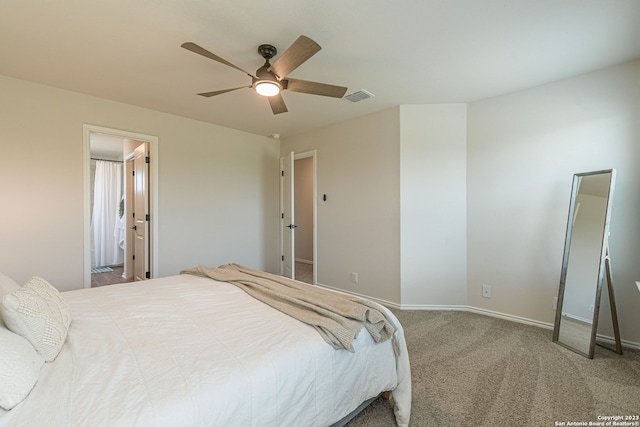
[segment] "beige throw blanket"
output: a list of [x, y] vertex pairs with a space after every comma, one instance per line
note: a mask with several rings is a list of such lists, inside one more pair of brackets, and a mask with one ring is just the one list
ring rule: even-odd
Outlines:
[[[327, 343], [337, 349], [345, 349], [354, 353], [352, 342], [364, 326], [376, 342], [382, 342], [393, 337], [396, 328], [381, 307], [377, 303], [364, 299], [297, 282], [291, 279], [248, 268], [237, 264], [229, 264], [214, 268], [202, 266], [181, 271], [181, 274], [189, 274], [206, 277], [235, 285], [253, 297], [286, 314], [315, 328]], [[394, 339], [394, 351], [399, 355], [399, 349]]]

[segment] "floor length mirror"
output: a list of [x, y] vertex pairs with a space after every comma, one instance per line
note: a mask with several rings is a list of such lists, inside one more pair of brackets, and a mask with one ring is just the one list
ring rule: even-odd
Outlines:
[[[589, 358], [593, 358], [596, 340], [600, 299], [603, 283], [610, 283], [608, 252], [609, 223], [615, 176], [615, 169], [574, 174], [573, 180], [561, 273], [560, 283], [553, 337], [553, 341]], [[608, 286], [612, 298], [613, 287]], [[615, 327], [618, 319], [614, 319]]]

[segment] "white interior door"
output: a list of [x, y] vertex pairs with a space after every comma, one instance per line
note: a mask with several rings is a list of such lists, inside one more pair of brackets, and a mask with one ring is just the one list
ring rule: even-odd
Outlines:
[[123, 277], [129, 281], [133, 281], [134, 275], [134, 266], [133, 262], [134, 248], [134, 230], [135, 222], [133, 217], [134, 197], [134, 157], [127, 157], [125, 164], [125, 205], [126, 231], [124, 255]]
[[144, 143], [135, 148], [133, 162], [134, 166], [133, 175], [133, 220], [134, 224], [133, 245], [133, 268], [135, 281], [145, 280], [151, 278], [149, 256], [150, 252], [149, 237], [149, 224], [150, 220], [149, 209], [149, 160], [147, 144]]
[[281, 160], [281, 184], [282, 192], [281, 205], [282, 209], [281, 218], [282, 263], [281, 272], [283, 276], [295, 279], [295, 236], [294, 193], [294, 153], [292, 152]]

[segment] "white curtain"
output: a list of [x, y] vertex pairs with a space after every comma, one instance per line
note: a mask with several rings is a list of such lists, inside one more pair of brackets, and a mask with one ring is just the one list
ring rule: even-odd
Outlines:
[[122, 163], [102, 161], [97, 160], [96, 165], [94, 191], [94, 202], [91, 226], [92, 241], [94, 250], [92, 264], [94, 266], [106, 266], [123, 264], [124, 252], [119, 243], [121, 222], [120, 211], [120, 205], [123, 195], [123, 167]]

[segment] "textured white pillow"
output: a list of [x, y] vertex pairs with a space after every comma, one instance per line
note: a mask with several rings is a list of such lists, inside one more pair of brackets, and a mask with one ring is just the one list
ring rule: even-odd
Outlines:
[[4, 295], [1, 307], [2, 315], [7, 326], [10, 330], [27, 339], [47, 362], [53, 361], [60, 351], [65, 341], [72, 316], [71, 310], [58, 291], [44, 279], [38, 277], [34, 277], [19, 289], [10, 294]]
[[[4, 294], [11, 293], [20, 288], [20, 286], [10, 278], [1, 273], [0, 274], [0, 302]], [[0, 312], [0, 327], [4, 326], [3, 318]]]
[[38, 354], [30, 343], [22, 337], [4, 328], [0, 328], [0, 407], [4, 409], [9, 410], [22, 401], [30, 392], [38, 380], [41, 368], [44, 362], [43, 357]]

